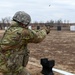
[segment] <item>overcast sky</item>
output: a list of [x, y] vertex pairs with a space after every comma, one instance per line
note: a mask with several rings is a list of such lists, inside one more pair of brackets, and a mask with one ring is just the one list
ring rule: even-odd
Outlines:
[[57, 20], [61, 19], [62, 21], [66, 20], [70, 22], [75, 22], [75, 0], [1, 0], [0, 3], [0, 19], [7, 17], [11, 17], [12, 18], [15, 13], [15, 12], [20, 11], [24, 11], [29, 14], [30, 14], [32, 21], [33, 22], [37, 21], [40, 22], [40, 21], [45, 22], [51, 20], [51, 19], [55, 21], [56, 20]]

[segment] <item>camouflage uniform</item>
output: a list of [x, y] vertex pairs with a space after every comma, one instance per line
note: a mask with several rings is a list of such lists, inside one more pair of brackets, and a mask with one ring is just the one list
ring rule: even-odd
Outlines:
[[21, 12], [16, 13], [13, 18], [13, 21], [11, 23], [11, 27], [6, 30], [0, 42], [0, 72], [3, 72], [4, 74], [5, 75], [29, 75], [29, 74], [25, 68], [28, 62], [29, 56], [29, 50], [27, 48], [27, 44], [30, 43], [38, 43], [42, 41], [46, 36], [47, 32], [48, 31], [44, 29], [42, 30], [36, 30], [38, 31], [32, 30], [27, 28], [27, 26], [30, 22], [30, 20], [31, 20], [29, 15], [24, 12], [19, 11]]
[[3, 36], [1, 40], [0, 51], [0, 71], [7, 72], [18, 72], [19, 71], [24, 67], [22, 66], [26, 67], [29, 57], [29, 50], [27, 48], [27, 44], [30, 43], [39, 43], [40, 42], [45, 38], [46, 34], [46, 30], [41, 30], [36, 32], [36, 31], [25, 28], [23, 28], [18, 25], [19, 23], [13, 21], [12, 26], [7, 30], [6, 31]]

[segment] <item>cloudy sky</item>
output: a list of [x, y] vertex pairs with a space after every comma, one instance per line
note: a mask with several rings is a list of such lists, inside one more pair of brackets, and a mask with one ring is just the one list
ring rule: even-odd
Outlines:
[[32, 18], [32, 22], [36, 22], [34, 21], [41, 22], [39, 21], [45, 22], [50, 20], [54, 20], [55, 21], [61, 19], [64, 23], [65, 19], [67, 23], [67, 21], [71, 22], [75, 22], [75, 0], [1, 0], [0, 3], [0, 19], [7, 17], [11, 17], [12, 18], [15, 13], [15, 12], [20, 11], [24, 11], [29, 14], [30, 14], [31, 18]]

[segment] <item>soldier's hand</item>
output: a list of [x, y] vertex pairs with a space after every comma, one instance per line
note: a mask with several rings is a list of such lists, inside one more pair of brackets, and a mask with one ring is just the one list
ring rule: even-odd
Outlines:
[[45, 25], [45, 29], [47, 34], [51, 33], [50, 32], [50, 26], [49, 25]]

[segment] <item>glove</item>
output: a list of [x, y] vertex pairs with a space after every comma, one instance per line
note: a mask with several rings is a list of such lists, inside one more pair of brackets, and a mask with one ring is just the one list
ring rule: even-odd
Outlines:
[[50, 26], [46, 25], [45, 24], [45, 29], [47, 34], [51, 33], [50, 32]]

